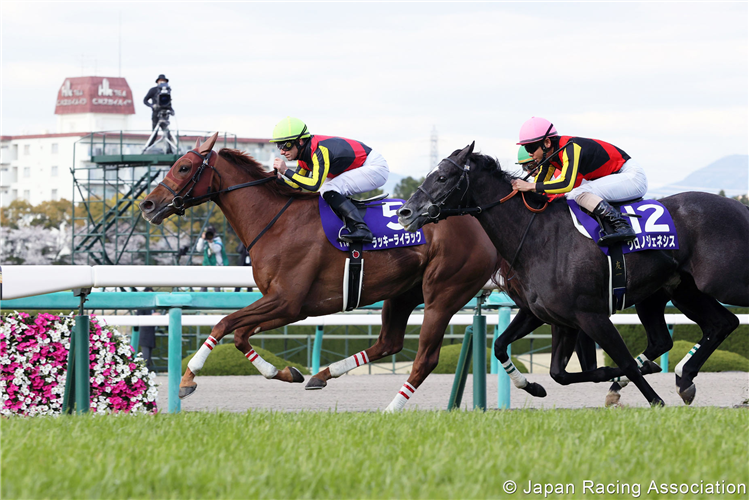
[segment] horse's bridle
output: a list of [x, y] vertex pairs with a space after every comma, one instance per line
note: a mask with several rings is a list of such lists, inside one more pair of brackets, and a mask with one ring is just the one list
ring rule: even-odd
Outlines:
[[[462, 171], [460, 177], [457, 182], [444, 196], [441, 201], [437, 201], [420, 185], [417, 190], [424, 194], [431, 203], [427, 208], [426, 212], [420, 215], [428, 217], [431, 221], [435, 222], [451, 215], [455, 215], [458, 213], [451, 213], [461, 209], [460, 204], [468, 193], [469, 183], [468, 173], [470, 169], [470, 164], [468, 160], [463, 168], [456, 162], [450, 158], [446, 158], [442, 161], [447, 161], [457, 168]], [[465, 180], [465, 187], [458, 203], [459, 207], [455, 209], [443, 209], [445, 203], [456, 191], [460, 192], [461, 186]]]
[[[476, 216], [484, 211], [494, 207], [507, 201], [516, 195], [518, 191], [514, 190], [508, 195], [499, 200], [483, 206], [467, 206], [470, 199], [466, 197], [469, 192], [470, 183], [468, 175], [470, 168], [470, 163], [467, 159], [465, 166], [461, 167], [460, 165], [450, 158], [446, 158], [442, 161], [448, 161], [457, 168], [461, 170], [461, 175], [456, 184], [440, 201], [436, 201], [421, 185], [416, 190], [421, 192], [428, 198], [431, 203], [422, 215], [427, 217], [430, 221], [435, 222], [451, 216], [462, 215], [472, 215]], [[461, 186], [465, 181], [465, 187], [456, 208], [450, 209], [443, 209], [444, 205], [456, 190], [461, 190]], [[534, 208], [529, 205], [523, 192], [522, 197], [525, 205], [532, 213], [539, 213], [544, 211], [548, 206], [548, 200], [541, 209]], [[466, 205], [460, 206], [465, 199]]]
[[[200, 164], [188, 183], [176, 192], [163, 181], [158, 184], [169, 191], [173, 196], [172, 200], [166, 207], [173, 207], [177, 215], [181, 216], [185, 214], [185, 199], [193, 201], [216, 196], [221, 190], [221, 176], [214, 167], [216, 159], [215, 153], [212, 150], [205, 156], [194, 150], [187, 151], [197, 156], [202, 160]], [[190, 196], [199, 184], [201, 184], [201, 178], [207, 180], [206, 185], [206, 194], [195, 197]], [[211, 193], [211, 188], [214, 173], [219, 176], [219, 191]], [[164, 179], [169, 179], [179, 186], [179, 183], [172, 173], [170, 168]], [[202, 177], [206, 167], [211, 169], [210, 176]], [[196, 166], [191, 160], [191, 171]]]

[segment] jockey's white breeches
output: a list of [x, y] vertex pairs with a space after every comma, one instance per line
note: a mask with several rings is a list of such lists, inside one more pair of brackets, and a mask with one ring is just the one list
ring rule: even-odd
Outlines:
[[384, 157], [372, 149], [367, 158], [361, 167], [344, 172], [337, 176], [331, 179], [326, 179], [319, 191], [321, 195], [328, 191], [335, 191], [345, 196], [350, 196], [372, 190], [381, 187], [386, 183], [389, 173], [389, 167]]
[[616, 202], [639, 198], [645, 196], [648, 186], [647, 179], [643, 168], [634, 159], [630, 159], [623, 164], [619, 172], [602, 177], [591, 181], [583, 180], [582, 184], [565, 195], [567, 199], [575, 199], [583, 193], [592, 193], [609, 202]]

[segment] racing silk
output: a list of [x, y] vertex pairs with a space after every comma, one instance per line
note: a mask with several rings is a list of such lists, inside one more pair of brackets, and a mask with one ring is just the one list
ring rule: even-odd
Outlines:
[[301, 159], [297, 162], [300, 168], [295, 172], [287, 169], [284, 174], [286, 183], [295, 188], [301, 188], [308, 191], [318, 192], [326, 178], [334, 178], [342, 173], [362, 166], [372, 149], [358, 141], [337, 137], [313, 135], [310, 139], [301, 154]]
[[[535, 179], [537, 192], [551, 194], [566, 193], [579, 186], [583, 180], [594, 180], [619, 171], [630, 156], [620, 149], [608, 143], [599, 140], [576, 137], [562, 136], [559, 143], [561, 151], [552, 159], [543, 166]], [[558, 177], [554, 179], [555, 171], [558, 171]]]

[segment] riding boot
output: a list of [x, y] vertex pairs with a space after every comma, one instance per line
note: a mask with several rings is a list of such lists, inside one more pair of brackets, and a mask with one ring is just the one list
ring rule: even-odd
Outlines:
[[598, 246], [607, 246], [617, 243], [632, 240], [636, 238], [636, 234], [628, 222], [624, 220], [619, 211], [613, 208], [610, 204], [605, 201], [601, 201], [593, 211], [593, 215], [598, 219], [601, 224], [603, 234], [598, 242]]
[[364, 221], [358, 210], [350, 199], [334, 191], [328, 191], [323, 194], [323, 198], [331, 207], [335, 213], [345, 221], [349, 234], [340, 235], [341, 240], [351, 243], [356, 242], [371, 243], [374, 238], [372, 233]]

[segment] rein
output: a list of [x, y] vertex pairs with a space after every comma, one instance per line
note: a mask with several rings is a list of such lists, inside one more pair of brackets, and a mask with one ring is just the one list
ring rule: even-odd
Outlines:
[[[214, 168], [215, 159], [211, 165], [211, 159], [216, 158], [212, 149], [205, 157], [196, 150], [191, 150], [187, 153], [192, 153], [201, 158], [202, 162], [198, 169], [191, 179], [191, 183], [186, 185], [176, 192], [162, 181], [158, 184], [166, 188], [173, 196], [173, 200], [166, 206], [171, 206], [175, 208], [177, 215], [181, 216], [185, 214], [185, 200], [193, 202], [203, 200], [207, 198], [215, 202], [214, 198], [221, 194], [248, 187], [264, 184], [276, 180], [273, 176], [228, 187], [229, 188], [221, 189], [221, 174]], [[268, 224], [256, 237], [247, 248], [248, 252], [256, 243], [275, 223], [291, 204], [295, 200], [291, 196], [284, 206]], [[201, 177], [206, 167], [210, 168], [212, 172], [207, 184], [207, 194], [195, 196], [190, 196], [201, 181]], [[209, 191], [214, 173], [219, 176], [219, 190], [214, 192]], [[184, 195], [180, 194], [189, 187]], [[166, 175], [170, 177], [171, 169]]]

